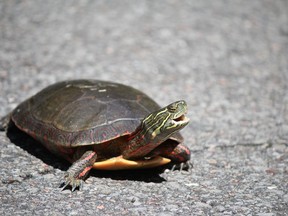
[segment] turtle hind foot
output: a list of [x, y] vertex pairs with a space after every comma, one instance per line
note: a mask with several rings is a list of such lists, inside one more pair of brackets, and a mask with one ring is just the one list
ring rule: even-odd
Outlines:
[[66, 189], [67, 188], [71, 189], [72, 192], [76, 190], [77, 189], [81, 190], [83, 187], [83, 183], [85, 182], [81, 179], [78, 179], [74, 177], [68, 173], [67, 173], [65, 177], [65, 180], [61, 183], [59, 187], [60, 187], [62, 191]]
[[189, 159], [188, 161], [175, 164], [173, 164], [170, 170], [172, 171], [179, 170], [180, 170], [181, 173], [183, 170], [190, 172], [191, 172], [191, 171], [193, 167], [193, 165], [191, 161]]
[[0, 131], [7, 131], [7, 129], [8, 129], [11, 122], [10, 120], [11, 116], [10, 112], [9, 114], [1, 118], [0, 119]]

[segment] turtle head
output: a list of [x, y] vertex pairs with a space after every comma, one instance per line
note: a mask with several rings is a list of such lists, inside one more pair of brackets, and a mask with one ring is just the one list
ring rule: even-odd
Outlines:
[[180, 130], [184, 127], [189, 123], [189, 119], [184, 115], [187, 113], [187, 105], [185, 101], [181, 100], [182, 101], [177, 101], [159, 110], [152, 113], [142, 120], [142, 127], [144, 128], [145, 134], [145, 138], [147, 138], [153, 140], [165, 141], [167, 139], [174, 133]]
[[123, 157], [127, 159], [136, 158], [140, 158], [150, 153], [154, 149], [169, 138], [172, 134], [180, 130], [184, 127], [189, 123], [189, 119], [185, 115], [187, 111], [187, 106], [186, 102], [182, 100], [183, 101], [177, 101], [169, 105], [150, 114], [142, 120], [139, 130], [136, 130], [135, 134], [129, 138], [129, 143], [124, 146], [122, 153]]

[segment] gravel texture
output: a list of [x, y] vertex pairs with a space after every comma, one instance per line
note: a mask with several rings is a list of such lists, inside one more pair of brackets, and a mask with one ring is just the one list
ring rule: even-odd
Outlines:
[[288, 36], [288, 0], [237, 0], [137, 1], [32, 1], [1, 0], [0, 8], [0, 117], [14, 108], [17, 104], [48, 85], [61, 80], [80, 78], [110, 80], [130, 85], [144, 91], [162, 105], [184, 98], [188, 103], [191, 122], [183, 131], [185, 143], [192, 149], [193, 172], [153, 170], [126, 172], [92, 172], [82, 191], [72, 193], [68, 190], [61, 192], [58, 185], [69, 164], [53, 156], [32, 139], [16, 130], [12, 131], [8, 138], [4, 132], [0, 132], [1, 155], [0, 172], [0, 215], [179, 215], [250, 215], [265, 216], [288, 215]]

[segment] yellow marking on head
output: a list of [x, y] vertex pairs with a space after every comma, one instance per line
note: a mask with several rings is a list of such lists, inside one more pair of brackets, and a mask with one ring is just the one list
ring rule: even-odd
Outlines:
[[148, 123], [151, 123], [148, 121], [155, 121], [159, 116], [160, 115], [164, 114], [162, 113], [167, 113], [167, 108], [164, 109], [159, 112], [154, 116], [153, 113], [148, 116], [148, 117], [143, 120], [143, 123], [148, 124], [149, 126], [146, 130], [144, 134], [145, 136], [155, 125], [159, 124], [159, 121], [161, 120], [161, 122], [160, 126], [159, 126], [155, 129], [151, 135], [152, 135], [152, 139], [154, 139], [159, 133], [160, 128], [165, 124], [167, 120], [170, 116], [171, 115], [167, 115], [167, 116], [164, 120], [158, 119], [154, 124], [149, 125]]

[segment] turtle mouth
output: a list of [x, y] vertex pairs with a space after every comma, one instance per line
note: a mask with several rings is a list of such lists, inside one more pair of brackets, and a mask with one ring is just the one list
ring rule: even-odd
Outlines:
[[183, 115], [178, 116], [172, 120], [174, 124], [182, 124], [180, 125], [184, 124], [187, 124], [189, 122], [189, 118], [184, 115], [186, 114], [181, 114]]

